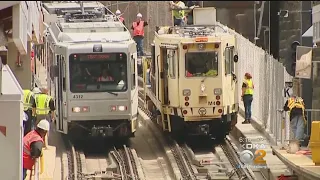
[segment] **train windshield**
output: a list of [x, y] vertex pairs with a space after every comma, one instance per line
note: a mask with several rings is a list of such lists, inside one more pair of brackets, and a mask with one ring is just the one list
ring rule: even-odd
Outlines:
[[210, 51], [212, 52], [189, 52], [185, 54], [185, 66], [186, 72], [185, 76], [188, 77], [213, 77], [218, 75], [218, 52], [214, 51]]
[[119, 92], [127, 90], [127, 57], [125, 53], [106, 53], [100, 54], [94, 53], [96, 54], [71, 54], [69, 57], [70, 67], [70, 89], [72, 93], [85, 92]]

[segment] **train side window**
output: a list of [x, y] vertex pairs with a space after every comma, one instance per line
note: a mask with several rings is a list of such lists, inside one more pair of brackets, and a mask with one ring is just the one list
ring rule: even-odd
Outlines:
[[151, 66], [152, 70], [151, 71], [152, 75], [156, 76], [155, 75], [155, 74], [156, 60], [155, 62], [156, 58], [155, 53], [155, 45], [153, 44], [151, 45], [152, 49], [151, 47], [152, 55], [152, 61]]
[[136, 83], [135, 78], [136, 80], [136, 74], [135, 69], [136, 69], [135, 65], [136, 67], [135, 58], [131, 58], [130, 63], [131, 61], [131, 67], [132, 77], [131, 75], [132, 79], [132, 89], [131, 87], [132, 90], [135, 89]]
[[66, 65], [64, 56], [61, 56], [62, 66], [62, 72], [63, 78], [63, 82], [62, 87], [63, 85], [63, 90], [65, 93], [66, 89]]
[[230, 46], [230, 52], [229, 56], [230, 54], [229, 58], [230, 57], [231, 71], [231, 72], [235, 73], [235, 63], [233, 59], [234, 57], [234, 53], [235, 49], [233, 45], [231, 48]]
[[175, 58], [176, 54], [175, 50], [168, 50], [168, 55], [167, 55], [169, 66], [169, 74], [171, 78], [175, 78], [176, 74], [175, 76], [175, 69], [176, 63]]
[[231, 70], [232, 58], [230, 57], [231, 53], [231, 51], [230, 47], [226, 47], [225, 50], [225, 73], [226, 75], [231, 74]]

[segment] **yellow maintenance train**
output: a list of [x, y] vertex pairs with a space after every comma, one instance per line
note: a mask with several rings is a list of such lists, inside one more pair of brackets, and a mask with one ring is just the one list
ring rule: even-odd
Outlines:
[[[229, 33], [222, 27], [216, 25], [215, 16], [211, 19], [203, 16], [209, 13], [215, 14], [215, 8], [197, 8], [193, 10], [194, 24], [190, 26], [161, 27], [157, 27], [153, 44], [151, 59], [143, 61], [143, 89], [144, 103], [145, 107], [157, 117], [156, 123], [164, 130], [174, 134], [185, 135], [198, 135], [210, 136], [216, 139], [224, 138], [230, 131], [237, 121], [238, 106], [236, 69], [238, 58], [235, 46], [235, 36]], [[206, 19], [205, 23], [200, 19]]]

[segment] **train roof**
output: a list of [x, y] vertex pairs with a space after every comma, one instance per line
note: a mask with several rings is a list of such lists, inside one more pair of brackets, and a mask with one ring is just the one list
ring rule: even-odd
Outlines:
[[[63, 43], [61, 42], [70, 43], [76, 42], [75, 43], [92, 41], [95, 42], [113, 42], [118, 43], [126, 41], [131, 42], [132, 38], [130, 33], [123, 24], [109, 9], [105, 8], [102, 4], [98, 2], [78, 3], [63, 3], [50, 3], [56, 10], [57, 15], [55, 23], [47, 24], [47, 31], [55, 38], [51, 39], [57, 43]], [[90, 6], [95, 7], [102, 5], [104, 7], [102, 8], [91, 10], [81, 8], [86, 7]], [[60, 10], [60, 7], [71, 7], [75, 9]], [[107, 10], [108, 14], [105, 14], [105, 10]]]
[[[76, 10], [81, 8], [81, 4], [75, 1], [53, 1], [51, 2], [43, 2], [43, 6], [45, 10], [46, 9], [49, 14], [57, 14], [58, 10]], [[85, 9], [86, 10], [92, 10], [96, 8], [100, 8], [105, 6], [101, 3], [97, 1], [81, 1], [83, 2], [83, 6]]]
[[225, 38], [228, 38], [235, 35], [229, 33], [225, 27], [220, 26], [216, 25], [210, 26], [201, 26], [197, 25], [199, 26], [183, 26], [177, 27], [179, 26], [173, 27], [161, 27], [157, 28], [156, 33], [156, 37], [158, 38], [170, 40], [177, 40], [181, 42], [187, 42], [191, 41], [194, 42], [194, 39], [204, 37], [208, 38], [208, 41], [212, 41], [221, 40]]
[[[103, 52], [120, 52], [124, 50], [127, 50], [129, 45], [130, 45], [128, 42], [124, 43], [117, 43], [99, 42], [84, 42], [82, 43], [74, 43], [68, 44], [68, 49], [72, 51], [78, 51], [78, 53], [82, 53], [92, 51], [94, 45], [98, 45], [96, 44], [102, 45], [103, 50], [104, 48]], [[65, 43], [60, 43], [63, 44]]]
[[132, 40], [130, 33], [126, 32], [96, 32], [94, 33], [86, 32], [84, 33], [60, 33], [58, 37], [58, 41], [61, 42], [71, 43], [88, 42], [92, 41], [93, 42], [112, 42], [117, 43], [126, 42]]

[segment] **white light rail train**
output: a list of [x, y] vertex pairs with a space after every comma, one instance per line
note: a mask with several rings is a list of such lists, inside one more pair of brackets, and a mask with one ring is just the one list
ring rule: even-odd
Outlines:
[[88, 137], [120, 137], [128, 138], [133, 136], [137, 126], [138, 95], [137, 78], [137, 60], [136, 46], [129, 32], [113, 13], [106, 8], [99, 2], [92, 1], [79, 3], [73, 2], [61, 2], [43, 3], [45, 16], [45, 22], [47, 27], [44, 40], [44, 50], [47, 54], [48, 66], [50, 73], [50, 82], [54, 84], [55, 90], [54, 95], [57, 108], [56, 113], [56, 130], [64, 134], [69, 134], [77, 138]]

